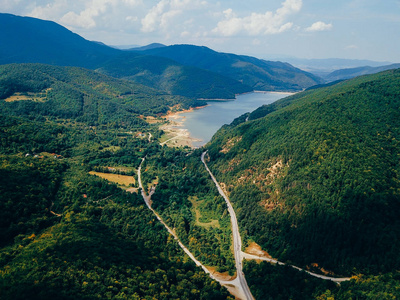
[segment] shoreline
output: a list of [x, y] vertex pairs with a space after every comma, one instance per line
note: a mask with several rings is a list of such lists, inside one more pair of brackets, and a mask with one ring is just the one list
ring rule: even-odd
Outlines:
[[192, 107], [188, 109], [172, 112], [173, 111], [168, 111], [166, 115], [165, 115], [161, 117], [166, 119], [170, 116], [179, 114], [184, 113], [191, 112], [198, 109], [204, 108], [210, 105], [208, 105], [207, 103], [207, 105]]
[[288, 92], [282, 91], [270, 91], [256, 90], [252, 90], [254, 91], [242, 93], [236, 94], [235, 93], [235, 98], [199, 98], [196, 100], [207, 101], [232, 101], [237, 100], [237, 96], [240, 96], [255, 93], [261, 93], [265, 94], [269, 93], [287, 95], [292, 95], [297, 93], [299, 92], [292, 92], [286, 91]]
[[[158, 127], [159, 129], [164, 131], [164, 136], [163, 142], [159, 143], [162, 145], [166, 145], [176, 147], [181, 147], [187, 146], [193, 149], [199, 148], [205, 145], [205, 143], [200, 139], [192, 137], [191, 133], [188, 129], [184, 128], [184, 124], [186, 120], [186, 116], [182, 116], [182, 114], [192, 112], [206, 107], [211, 104], [207, 104], [207, 105], [192, 107], [191, 108], [179, 111], [170, 111], [165, 115], [161, 117], [167, 122]], [[235, 95], [236, 97], [242, 95], [258, 93], [265, 94], [274, 94], [285, 95], [289, 96], [295, 94], [294, 92], [268, 91], [254, 91]], [[218, 102], [229, 102], [237, 100], [237, 98], [233, 99], [200, 99], [203, 100]], [[195, 141], [198, 145], [198, 142], [203, 142], [200, 146], [194, 146]]]
[[276, 94], [287, 95], [293, 95], [299, 92], [291, 92], [275, 91], [267, 91], [255, 90], [254, 93], [265, 93], [263, 94], [270, 93]]
[[204, 106], [193, 108], [190, 109], [176, 112], [170, 112], [165, 116], [161, 117], [169, 123], [164, 124], [159, 127], [160, 130], [163, 130], [168, 139], [160, 143], [160, 145], [164, 145], [182, 147], [187, 146], [193, 149], [198, 148], [193, 145], [193, 142], [201, 142], [202, 140], [191, 137], [191, 134], [187, 128], [183, 128], [186, 117], [182, 116], [181, 114], [194, 111], [194, 110], [206, 107]]

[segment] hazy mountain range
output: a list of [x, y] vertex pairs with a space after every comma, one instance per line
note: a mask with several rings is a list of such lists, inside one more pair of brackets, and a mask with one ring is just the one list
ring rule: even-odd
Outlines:
[[[242, 57], [229, 54], [218, 53], [204, 47], [190, 46], [176, 46], [156, 48], [150, 46], [139, 49], [140, 51], [125, 51], [109, 47], [101, 43], [88, 41], [76, 34], [53, 22], [26, 17], [21, 17], [8, 14], [0, 14], [0, 21], [3, 29], [0, 34], [0, 41], [3, 46], [0, 51], [0, 64], [13, 63], [32, 62], [66, 66], [79, 66], [98, 70], [116, 77], [127, 78], [149, 86], [186, 96], [204, 98], [233, 98], [235, 94], [246, 92], [256, 89], [263, 90], [286, 90], [297, 91], [322, 82], [318, 77], [284, 63], [263, 61], [252, 57]], [[165, 49], [168, 53], [150, 52], [158, 49]], [[185, 52], [184, 60], [178, 58]], [[201, 62], [194, 58], [201, 56]], [[214, 65], [216, 61], [221, 61], [218, 65]], [[193, 85], [194, 81], [199, 85]], [[190, 58], [194, 59], [191, 63]]]

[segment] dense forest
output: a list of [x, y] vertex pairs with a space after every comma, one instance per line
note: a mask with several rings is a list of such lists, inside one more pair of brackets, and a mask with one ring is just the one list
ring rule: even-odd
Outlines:
[[398, 251], [400, 238], [400, 223], [398, 217], [400, 210], [399, 152], [400, 128], [400, 69], [363, 77], [318, 89], [303, 92], [261, 108], [237, 119], [231, 125], [222, 127], [208, 146], [211, 167], [220, 181], [225, 183], [238, 214], [238, 218], [245, 237], [258, 243], [274, 257], [306, 267], [318, 266], [341, 275], [351, 275], [361, 273], [371, 275], [393, 272], [395, 278], [400, 266]]
[[117, 299], [209, 299], [224, 299], [228, 297], [227, 292], [186, 257], [174, 241], [168, 235], [163, 227], [145, 206], [138, 195], [127, 193], [93, 176], [88, 175], [85, 169], [66, 165], [51, 158], [38, 159], [31, 157], [23, 158], [2, 156], [1, 173], [7, 172], [7, 182], [1, 182], [2, 198], [9, 201], [1, 203], [2, 248], [0, 254], [0, 279], [1, 299], [96, 299], [100, 298]]
[[[192, 106], [204, 105], [204, 102], [180, 96], [175, 96], [129, 81], [112, 78], [93, 71], [75, 67], [61, 67], [39, 64], [11, 64], [0, 66], [0, 99], [9, 100], [7, 104], [2, 105], [2, 109], [9, 114], [21, 114], [46, 115], [63, 118], [71, 118], [86, 122], [92, 125], [103, 123], [120, 122], [130, 120], [139, 122], [135, 116], [165, 114], [173, 107], [177, 109], [186, 109]], [[33, 101], [18, 101], [18, 96], [22, 99]]]
[[[173, 96], [129, 81], [112, 78], [93, 71], [72, 67], [58, 67], [38, 64], [0, 65], [0, 299], [234, 299], [231, 295], [190, 260], [145, 205], [134, 183], [128, 186], [90, 175], [90, 171], [124, 174], [136, 178], [136, 171], [143, 158], [142, 179], [145, 190], [155, 187], [152, 206], [199, 260], [212, 269], [230, 276], [235, 274], [229, 216], [226, 206], [199, 159], [203, 149], [171, 148], [159, 145], [158, 140], [162, 134], [157, 123], [147, 123], [145, 116], [157, 117], [171, 109], [179, 110], [201, 103], [181, 96]], [[354, 278], [340, 285], [314, 278], [290, 268], [251, 261], [244, 261], [244, 272], [255, 299], [399, 299], [399, 261], [397, 254], [399, 235], [399, 123], [399, 90], [400, 72], [395, 70], [300, 93], [240, 117], [220, 130], [207, 147], [209, 164], [219, 181], [224, 183], [235, 208], [245, 242], [256, 241], [274, 257], [319, 272], [325, 270]], [[137, 132], [153, 135], [153, 139], [144, 137]]]
[[216, 267], [218, 272], [222, 273], [227, 272], [234, 276], [234, 261], [231, 247], [232, 243], [230, 218], [224, 201], [209, 178], [199, 158], [200, 153], [197, 149], [189, 158], [185, 153], [171, 149], [166, 149], [157, 156], [146, 164], [148, 182], [157, 175], [158, 183], [156, 193], [152, 196], [153, 203], [152, 207], [160, 212], [166, 222], [175, 229], [182, 242], [206, 265]]
[[88, 174], [92, 170], [136, 170], [143, 157], [152, 158], [170, 153], [169, 149], [136, 135], [138, 131], [151, 133], [156, 140], [161, 134], [157, 126], [146, 123], [140, 115], [154, 115], [165, 112], [163, 107], [181, 109], [193, 104], [192, 100], [181, 97], [173, 97], [133, 83], [110, 78], [94, 72], [78, 68], [29, 64], [1, 66], [0, 79], [1, 92], [0, 111], [0, 299], [7, 299], [155, 299], [230, 299], [227, 290], [212, 280], [188, 258], [145, 205], [140, 195], [126, 191], [115, 184]]

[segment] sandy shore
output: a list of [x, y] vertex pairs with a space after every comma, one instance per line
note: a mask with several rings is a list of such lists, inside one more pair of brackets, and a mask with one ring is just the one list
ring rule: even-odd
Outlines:
[[164, 134], [163, 141], [159, 144], [163, 145], [165, 144], [169, 146], [180, 147], [187, 146], [193, 148], [195, 148], [192, 143], [201, 141], [201, 140], [191, 137], [190, 133], [187, 129], [183, 128], [185, 120], [185, 117], [181, 114], [188, 112], [205, 107], [206, 106], [192, 108], [191, 109], [172, 113], [169, 113], [163, 118], [169, 122], [161, 126], [160, 125], [160, 129], [164, 131], [165, 135]]
[[298, 92], [288, 92], [272, 91], [254, 91], [254, 93], [271, 93], [275, 94], [288, 95], [288, 96], [296, 94]]
[[[194, 138], [190, 136], [190, 132], [184, 128], [185, 118], [182, 114], [206, 107], [208, 105], [175, 112], [170, 112], [162, 118], [169, 122], [160, 126], [160, 129], [164, 131], [164, 135], [161, 140], [161, 145], [165, 144], [172, 147], [182, 147], [187, 146], [192, 148], [196, 148], [193, 144], [193, 142], [201, 142], [201, 140]], [[243, 94], [258, 93], [273, 93], [285, 95], [289, 96], [296, 93], [288, 92], [266, 91], [254, 91], [249, 93], [245, 93]], [[201, 100], [216, 101], [233, 101], [236, 99], [203, 99]]]

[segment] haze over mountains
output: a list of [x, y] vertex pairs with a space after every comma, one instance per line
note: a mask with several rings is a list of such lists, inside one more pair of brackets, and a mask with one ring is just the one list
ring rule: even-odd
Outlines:
[[219, 53], [208, 48], [189, 45], [174, 45], [166, 47], [159, 47], [151, 49], [141, 50], [147, 54], [169, 58], [185, 65], [189, 65], [215, 72], [235, 79], [251, 87], [255, 90], [281, 90], [296, 91], [322, 82], [320, 78], [309, 73], [300, 70], [287, 63], [267, 61], [247, 56], [224, 53]]
[[[55, 23], [27, 17], [22, 17], [6, 14], [0, 14], [0, 21], [4, 29], [0, 34], [1, 45], [5, 45], [0, 51], [0, 63], [4, 64], [9, 63], [34, 62], [71, 66], [71, 65], [97, 69], [113, 76], [135, 80], [146, 85], [186, 96], [206, 98], [233, 98], [235, 94], [246, 92], [256, 89], [261, 90], [297, 91], [322, 82], [319, 78], [284, 63], [263, 61], [252, 57], [239, 56], [231, 54], [218, 53], [204, 47], [182, 45], [152, 49], [142, 48], [142, 52], [123, 51], [94, 42], [88, 41]], [[200, 86], [211, 86], [206, 89], [202, 88], [198, 89], [189, 82], [187, 78], [198, 81]], [[156, 50], [162, 49], [168, 52], [161, 53]], [[148, 56], [157, 55], [157, 59]], [[170, 59], [162, 59], [163, 56]]]
[[[271, 91], [298, 91], [328, 81], [342, 80], [361, 75], [373, 73], [395, 67], [395, 65], [376, 69], [367, 67], [362, 69], [338, 71], [331, 74], [327, 71], [335, 65], [351, 65], [357, 62], [346, 60], [291, 60], [296, 64], [319, 74], [322, 78], [294, 67], [288, 63], [258, 59], [254, 57], [225, 53], [220, 53], [206, 47], [187, 45], [177, 45], [167, 46], [155, 43], [146, 46], [123, 50], [110, 47], [98, 42], [88, 41], [56, 23], [28, 17], [23, 17], [7, 14], [0, 14], [0, 21], [3, 29], [0, 34], [0, 41], [3, 46], [0, 50], [0, 64], [29, 62], [42, 63], [65, 66], [78, 66], [98, 70], [109, 75], [120, 78], [126, 78], [169, 93], [198, 98], [234, 98], [234, 95], [254, 90]], [[365, 63], [375, 66], [380, 64], [375, 62], [365, 61]], [[193, 85], [193, 79], [200, 85]], [[358, 61], [357, 66], [364, 62]]]

